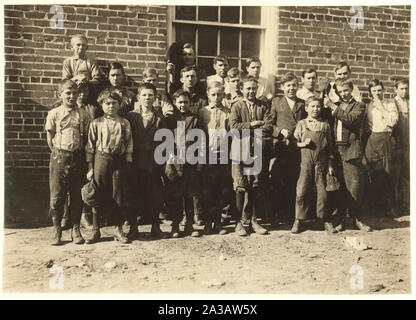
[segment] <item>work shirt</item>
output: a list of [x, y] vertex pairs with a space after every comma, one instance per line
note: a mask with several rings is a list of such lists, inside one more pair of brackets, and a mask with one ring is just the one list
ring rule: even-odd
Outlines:
[[[398, 116], [398, 111], [396, 106], [394, 102], [380, 101], [371, 101], [367, 108], [367, 116], [369, 127], [372, 132], [392, 132], [393, 127], [397, 124], [399, 115]], [[379, 104], [383, 104], [378, 108], [375, 106]]]
[[125, 119], [118, 116], [112, 117], [105, 115], [96, 119], [91, 122], [88, 135], [88, 142], [86, 148], [86, 156], [87, 162], [92, 162], [94, 158], [94, 154], [98, 151], [114, 155], [126, 155], [126, 161], [132, 162], [133, 145], [131, 129], [130, 123]]
[[49, 111], [46, 122], [45, 130], [51, 133], [55, 133], [52, 143], [55, 148], [72, 152], [83, 148], [85, 137], [86, 139], [88, 133], [89, 117], [84, 110], [77, 108], [79, 107], [71, 108], [67, 108], [62, 105]]
[[[200, 124], [199, 125], [208, 135], [208, 151], [212, 153], [220, 153], [220, 147], [223, 143], [228, 144], [227, 133], [230, 129], [230, 121], [229, 121], [231, 110], [222, 105], [217, 106], [213, 105], [208, 105], [199, 111], [198, 115]], [[219, 130], [224, 129], [221, 131]]]
[[75, 76], [79, 74], [85, 73], [89, 75], [89, 80], [96, 80], [100, 81], [101, 77], [100, 69], [99, 68], [97, 62], [87, 58], [84, 59], [71, 57], [64, 60], [63, 65], [62, 76], [62, 80], [71, 79]]

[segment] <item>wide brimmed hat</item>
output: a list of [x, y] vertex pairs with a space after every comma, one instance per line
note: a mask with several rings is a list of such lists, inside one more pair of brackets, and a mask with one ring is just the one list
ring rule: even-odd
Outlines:
[[98, 205], [97, 198], [97, 186], [93, 178], [92, 180], [90, 181], [82, 187], [81, 192], [82, 199], [85, 204], [91, 207], [95, 207]]

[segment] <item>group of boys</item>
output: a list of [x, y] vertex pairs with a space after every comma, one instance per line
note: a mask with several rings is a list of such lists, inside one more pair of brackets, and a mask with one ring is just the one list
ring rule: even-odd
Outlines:
[[[92, 234], [85, 242], [94, 243], [100, 240], [100, 219], [107, 211], [111, 213], [115, 228], [114, 239], [126, 244], [138, 238], [138, 222], [142, 219], [152, 225], [151, 235], [163, 239], [167, 235], [161, 231], [159, 213], [165, 205], [172, 223], [171, 238], [177, 238], [181, 236], [180, 225], [184, 221], [184, 234], [196, 237], [202, 234], [193, 225], [204, 225], [204, 234], [227, 234], [222, 213], [225, 207], [233, 211], [236, 221], [235, 232], [242, 237], [254, 232], [263, 235], [269, 231], [257, 221], [266, 211], [280, 221], [293, 222], [292, 233], [300, 233], [312, 207], [316, 203], [316, 214], [330, 234], [344, 229], [343, 223], [334, 228], [329, 213], [329, 187], [337, 176], [341, 185], [339, 204], [340, 211], [354, 216], [354, 222], [360, 230], [372, 231], [360, 219], [360, 209], [362, 202], [361, 130], [365, 108], [357, 89], [349, 79], [351, 68], [344, 62], [335, 68], [336, 80], [320, 91], [316, 91], [317, 70], [307, 69], [302, 75], [304, 86], [299, 91], [297, 77], [291, 73], [285, 74], [280, 80], [283, 98], [274, 98], [274, 91], [259, 77], [261, 62], [254, 56], [247, 61], [247, 76], [243, 76], [238, 68], [229, 68], [228, 58], [221, 56], [216, 57], [213, 64], [216, 74], [206, 79], [206, 96], [196, 93], [197, 73], [193, 67], [187, 66], [180, 71], [181, 88], [171, 95], [159, 96], [154, 85], [158, 75], [154, 69], [145, 70], [144, 79], [130, 105], [122, 110], [123, 100], [120, 92], [111, 87], [101, 90], [98, 95], [96, 108], [83, 102], [82, 88], [85, 83], [96, 85], [100, 78], [97, 65], [86, 57], [87, 41], [84, 35], [76, 35], [70, 42], [75, 55], [64, 62], [64, 80], [59, 84], [60, 105], [49, 112], [46, 123], [48, 144], [52, 151], [50, 163], [50, 212], [54, 227], [52, 245], [62, 244], [61, 223], [65, 201], [69, 192], [69, 212], [72, 225], [71, 236], [75, 244], [85, 243], [80, 231], [81, 207], [91, 207], [92, 219]], [[217, 135], [232, 130], [249, 132], [249, 154], [256, 144], [260, 145], [262, 163], [259, 170], [253, 172], [241, 154], [242, 139], [238, 151], [224, 152], [222, 145], [229, 144], [228, 135]], [[202, 153], [213, 155], [215, 164], [179, 162], [179, 152], [194, 153], [191, 142], [185, 140], [185, 151], [176, 144], [195, 127], [205, 132], [206, 140]], [[154, 135], [162, 128], [170, 129], [175, 138], [175, 147], [167, 164], [160, 165], [155, 162], [154, 153], [158, 144]], [[128, 220], [129, 232], [123, 233], [123, 222]], [[184, 132], [178, 129], [183, 124]]]

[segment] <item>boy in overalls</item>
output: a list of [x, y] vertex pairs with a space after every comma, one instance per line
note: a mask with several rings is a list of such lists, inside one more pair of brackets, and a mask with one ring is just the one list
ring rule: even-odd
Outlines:
[[301, 150], [301, 160], [300, 175], [297, 184], [296, 191], [295, 220], [291, 233], [301, 233], [302, 221], [306, 219], [313, 198], [310, 193], [313, 189], [313, 185], [315, 182], [317, 193], [317, 198], [316, 213], [318, 218], [324, 221], [324, 229], [331, 233], [337, 233], [331, 222], [328, 221], [327, 214], [327, 203], [328, 197], [325, 184], [326, 174], [334, 175], [334, 168], [333, 163], [335, 146], [329, 123], [320, 118], [322, 107], [322, 101], [314, 96], [307, 99], [305, 109], [309, 117], [298, 122], [294, 133], [294, 137], [297, 141], [297, 145]]

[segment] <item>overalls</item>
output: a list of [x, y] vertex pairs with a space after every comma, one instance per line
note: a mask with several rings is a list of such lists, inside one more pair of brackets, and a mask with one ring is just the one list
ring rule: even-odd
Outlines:
[[300, 175], [297, 183], [296, 192], [296, 210], [295, 208], [296, 219], [302, 220], [306, 219], [312, 199], [311, 191], [315, 190], [313, 184], [315, 183], [317, 194], [317, 202], [316, 213], [318, 218], [325, 218], [326, 214], [327, 201], [328, 197], [325, 187], [325, 181], [328, 165], [328, 143], [324, 131], [311, 131], [310, 129], [306, 128], [302, 141], [310, 137], [311, 141], [308, 147], [301, 149], [301, 162]]

